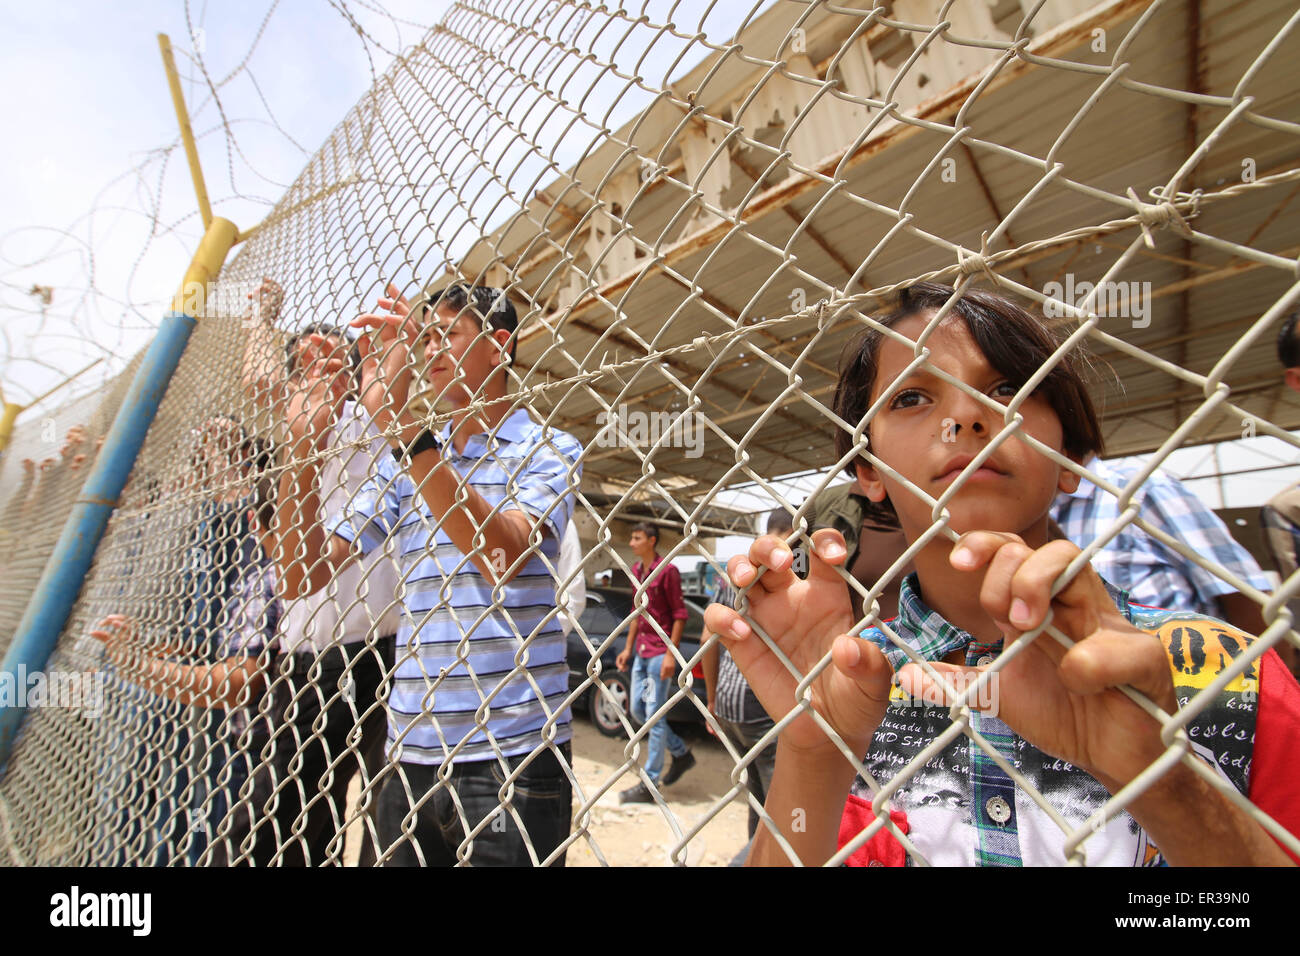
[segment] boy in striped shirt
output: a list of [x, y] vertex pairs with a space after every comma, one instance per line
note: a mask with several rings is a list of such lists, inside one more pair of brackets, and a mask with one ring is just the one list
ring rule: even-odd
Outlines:
[[[512, 359], [516, 314], [502, 290], [456, 284], [431, 295], [428, 305], [413, 310], [391, 285], [376, 311], [352, 323], [373, 333], [362, 337], [362, 401], [394, 452], [376, 462], [373, 476], [342, 510], [322, 523], [298, 523], [300, 541], [286, 543], [326, 558], [285, 583], [289, 597], [315, 592], [356, 555], [389, 547], [402, 572], [399, 594], [403, 612], [389, 699], [390, 764], [378, 799], [381, 858], [393, 865], [562, 865], [570, 829], [571, 759], [565, 643], [557, 614], [554, 570], [581, 476], [580, 445], [571, 435], [534, 422], [526, 410], [507, 396], [506, 364]], [[310, 414], [291, 422], [302, 513], [315, 515], [313, 450], [318, 437]], [[455, 409], [452, 420], [435, 434], [408, 409], [416, 363], [423, 364], [435, 392]]]

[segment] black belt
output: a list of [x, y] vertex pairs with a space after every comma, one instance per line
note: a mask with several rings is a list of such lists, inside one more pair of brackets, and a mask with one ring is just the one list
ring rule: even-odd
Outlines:
[[[303, 676], [308, 674], [317, 663], [322, 671], [345, 669], [351, 659], [361, 655], [370, 648], [365, 640], [343, 645], [333, 645], [323, 652], [317, 653], [314, 649], [298, 651], [288, 655], [292, 660], [287, 673], [292, 676]], [[278, 659], [274, 668], [276, 672], [283, 672], [284, 664]], [[378, 641], [394, 640], [396, 635], [386, 635]]]

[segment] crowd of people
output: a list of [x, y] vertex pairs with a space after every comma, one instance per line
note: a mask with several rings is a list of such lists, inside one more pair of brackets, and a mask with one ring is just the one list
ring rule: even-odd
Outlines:
[[[915, 367], [910, 347], [954, 290], [924, 282], [903, 291], [898, 306], [845, 352], [833, 408], [844, 422], [867, 422], [865, 454], [846, 431], [826, 454], [848, 462], [847, 479], [793, 510], [777, 509], [746, 554], [731, 559], [701, 634], [708, 711], [747, 771], [750, 841], [735, 863], [824, 862], [839, 852], [850, 863], [1050, 864], [1066, 862], [1062, 825], [1095, 827], [1084, 847], [1090, 864], [1289, 863], [1290, 853], [1222, 791], [1231, 786], [1295, 835], [1300, 829], [1288, 736], [1300, 727], [1300, 697], [1285, 640], [1241, 668], [1235, 663], [1267, 627], [1257, 602], [1188, 556], [1203, 556], [1248, 588], [1267, 593], [1272, 583], [1216, 516], [1169, 476], [1156, 471], [1132, 500], [1142, 522], [1118, 528], [1115, 495], [1078, 474], [1079, 468], [1122, 490], [1137, 470], [1102, 461], [1101, 427], [1078, 365], [1067, 356], [1018, 405], [1020, 429], [1004, 436], [1003, 411], [1058, 347], [1044, 321], [1005, 297], [967, 290], [928, 337], [929, 363]], [[573, 436], [536, 420], [508, 389], [518, 315], [504, 290], [456, 282], [409, 304], [394, 287], [349, 328], [314, 323], [289, 337], [280, 363], [245, 361], [247, 394], [273, 412], [275, 441], [221, 415], [198, 431], [187, 492], [200, 506], [181, 551], [182, 603], [172, 623], [111, 610], [94, 628], [134, 713], [113, 752], [138, 750], [136, 767], [106, 767], [102, 784], [120, 810], [101, 835], [130, 859], [222, 865], [317, 865], [341, 861], [350, 785], [359, 781], [363, 865], [563, 865], [572, 834], [573, 773], [565, 635], [573, 615], [564, 593], [584, 576], [572, 526], [584, 448]], [[639, 523], [631, 532], [632, 580], [645, 605], [629, 626], [616, 666], [630, 671], [633, 718], [650, 722], [644, 766], [622, 802], [652, 802], [695, 765], [695, 755], [664, 719], [676, 686], [686, 613], [678, 569], [659, 553], [657, 527]], [[1118, 690], [1128, 684], [1169, 714], [1198, 694], [1214, 695], [1186, 725], [1198, 769], [1179, 763], [1112, 814], [1106, 802], [1166, 752], [1160, 723]], [[1300, 520], [1295, 489], [1273, 501], [1264, 518], [1284, 579], [1295, 567]], [[953, 729], [943, 678], [997, 682], [996, 702], [967, 718], [983, 743]], [[159, 728], [171, 720], [174, 748], [202, 751], [201, 772], [148, 783]], [[425, 387], [452, 410], [446, 426], [431, 430], [413, 401]], [[1288, 385], [1300, 389], [1294, 316], [1280, 338]], [[934, 531], [932, 504], [944, 496], [957, 544]], [[881, 783], [902, 775], [882, 805], [849, 756]], [[1074, 644], [1020, 638], [1049, 622]], [[800, 676], [816, 670], [807, 701], [797, 701]], [[178, 721], [177, 708], [211, 714], [209, 721]], [[282, 297], [256, 315], [270, 328]], [[1057, 808], [1044, 812], [1025, 782]]]

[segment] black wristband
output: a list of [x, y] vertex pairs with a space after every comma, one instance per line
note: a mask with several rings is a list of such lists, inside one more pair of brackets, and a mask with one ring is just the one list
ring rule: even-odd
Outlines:
[[440, 451], [441, 445], [432, 432], [426, 428], [408, 445], [393, 448], [392, 453], [395, 460], [400, 464], [403, 459], [413, 460], [416, 455], [429, 450]]

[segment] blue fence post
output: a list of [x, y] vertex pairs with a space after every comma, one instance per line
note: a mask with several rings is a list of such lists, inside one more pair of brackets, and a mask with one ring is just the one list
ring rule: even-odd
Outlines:
[[[70, 513], [55, 548], [32, 595], [0, 669], [0, 679], [16, 690], [18, 677], [44, 671], [79, 594], [109, 518], [117, 503], [199, 316], [205, 313], [212, 283], [238, 237], [237, 227], [227, 219], [212, 219], [169, 311], [150, 345]], [[4, 775], [13, 745], [26, 713], [25, 693], [17, 693], [7, 700], [0, 694], [0, 775]]]

